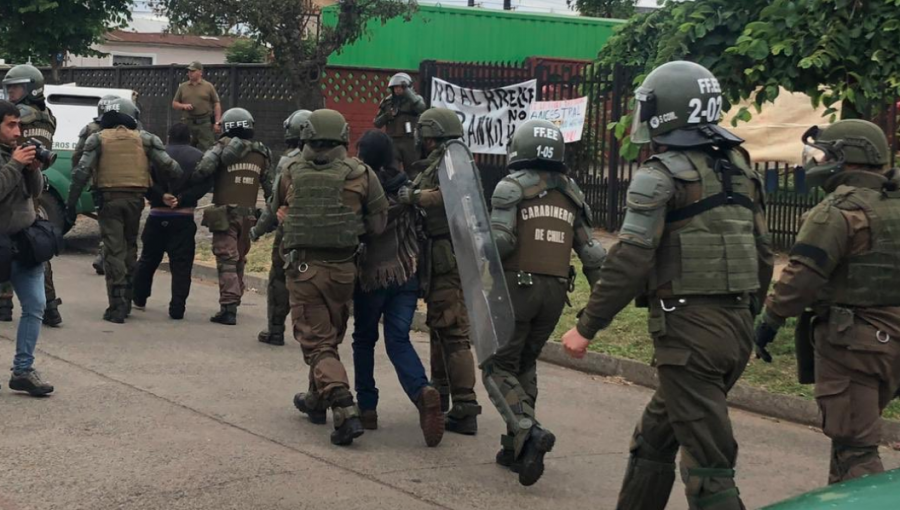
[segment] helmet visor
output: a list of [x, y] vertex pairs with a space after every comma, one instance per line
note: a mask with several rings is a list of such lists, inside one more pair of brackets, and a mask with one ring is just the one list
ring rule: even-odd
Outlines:
[[633, 118], [630, 137], [632, 142], [639, 144], [645, 144], [651, 142], [650, 128], [649, 123], [645, 120], [641, 119], [646, 116], [647, 110], [649, 105], [643, 101], [636, 100], [636, 107], [633, 113]]
[[826, 152], [817, 146], [813, 145], [805, 145], [803, 149], [801, 159], [803, 167], [808, 170], [826, 163], [831, 160], [827, 152]]

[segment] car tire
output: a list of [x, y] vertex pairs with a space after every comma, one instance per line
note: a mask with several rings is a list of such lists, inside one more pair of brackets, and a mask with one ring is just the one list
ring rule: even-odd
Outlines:
[[61, 200], [53, 193], [44, 192], [39, 199], [41, 209], [44, 217], [65, 234], [71, 226], [65, 221], [65, 208]]

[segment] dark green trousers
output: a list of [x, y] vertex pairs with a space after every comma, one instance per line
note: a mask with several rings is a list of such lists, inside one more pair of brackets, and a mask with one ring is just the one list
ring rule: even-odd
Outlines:
[[136, 266], [138, 253], [137, 246], [141, 214], [144, 207], [144, 197], [142, 192], [103, 192], [103, 205], [98, 214], [98, 222], [100, 226], [106, 283], [111, 306], [115, 306], [116, 301], [126, 297], [125, 289], [129, 287]]

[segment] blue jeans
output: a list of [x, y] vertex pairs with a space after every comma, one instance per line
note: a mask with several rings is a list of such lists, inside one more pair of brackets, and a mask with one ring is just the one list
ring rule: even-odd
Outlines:
[[419, 357], [410, 341], [409, 332], [417, 304], [419, 284], [417, 278], [412, 278], [402, 286], [397, 285], [369, 292], [364, 292], [357, 288], [354, 294], [354, 312], [353, 353], [355, 377], [355, 389], [357, 393], [358, 404], [361, 410], [376, 410], [378, 402], [378, 391], [374, 377], [374, 349], [379, 337], [379, 320], [383, 317], [386, 350], [389, 358], [395, 369], [400, 383], [408, 397], [415, 403], [421, 391], [428, 383], [424, 368]]
[[18, 373], [31, 369], [34, 359], [34, 353], [39, 335], [46, 303], [44, 284], [44, 264], [31, 267], [25, 267], [15, 260], [12, 263], [10, 282], [19, 301], [22, 311], [22, 316], [18, 326], [16, 344], [16, 353], [13, 365], [14, 372]]

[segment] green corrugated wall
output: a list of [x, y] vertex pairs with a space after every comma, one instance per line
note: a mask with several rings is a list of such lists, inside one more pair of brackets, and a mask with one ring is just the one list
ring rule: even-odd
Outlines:
[[[422, 60], [469, 61], [521, 61], [528, 57], [546, 57], [580, 59], [593, 59], [621, 21], [573, 16], [513, 12], [476, 8], [455, 8], [422, 5], [409, 23], [398, 17], [382, 25], [377, 20], [369, 23], [370, 35], [345, 48], [328, 60], [328, 64], [395, 69], [417, 70]], [[323, 21], [326, 25], [335, 23], [335, 6], [324, 9]]]

